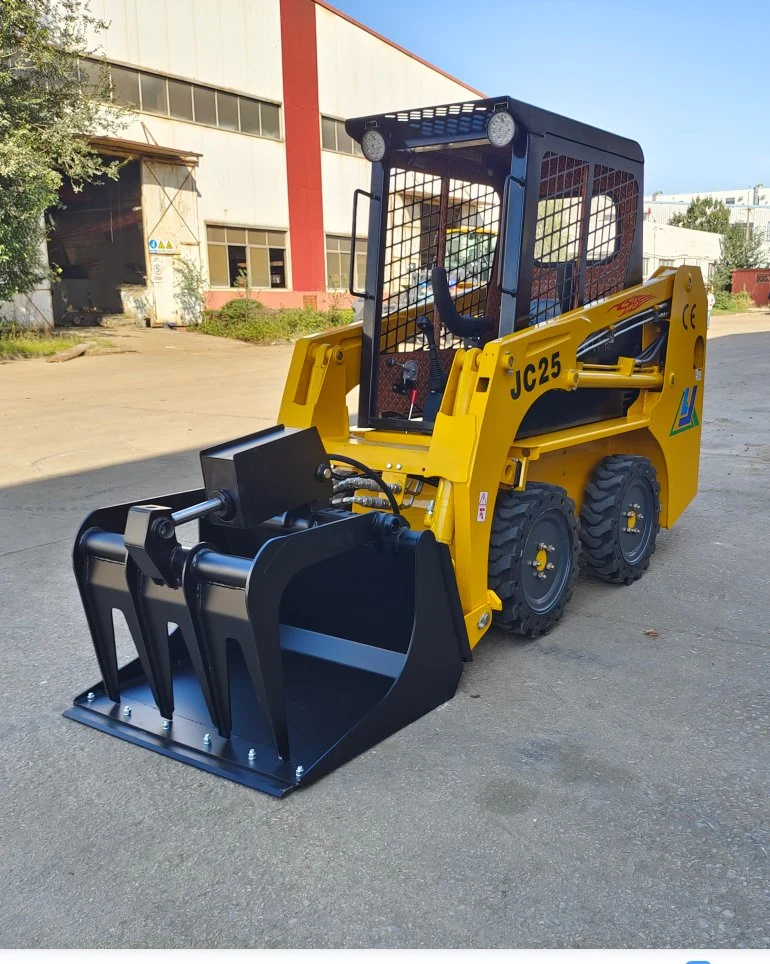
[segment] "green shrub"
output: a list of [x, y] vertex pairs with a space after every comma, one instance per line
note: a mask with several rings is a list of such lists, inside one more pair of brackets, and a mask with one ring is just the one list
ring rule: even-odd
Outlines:
[[256, 300], [245, 298], [234, 298], [221, 307], [218, 313], [221, 320], [226, 323], [237, 323], [250, 320], [257, 314], [267, 310], [264, 304]]
[[732, 293], [725, 291], [717, 291], [715, 294], [715, 300], [714, 311], [724, 313], [745, 313], [755, 306], [748, 292], [745, 289], [736, 293]]
[[353, 319], [353, 309], [334, 308], [327, 312], [317, 311], [309, 307], [297, 308], [268, 309], [258, 301], [237, 298], [227, 302], [219, 311], [207, 311], [197, 330], [206, 334], [233, 338], [257, 344], [272, 344], [290, 342], [303, 335], [314, 334], [332, 328], [351, 323]]
[[741, 292], [731, 294], [732, 302], [732, 310], [736, 312], [745, 312], [756, 306], [755, 305], [747, 290], [743, 289]]

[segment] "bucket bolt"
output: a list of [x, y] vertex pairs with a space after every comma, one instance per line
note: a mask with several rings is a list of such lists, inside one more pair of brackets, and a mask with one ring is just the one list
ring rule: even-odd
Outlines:
[[304, 766], [300, 765], [296, 767], [295, 774], [296, 780], [300, 780], [304, 774]]
[[248, 752], [248, 761], [252, 763], [256, 760], [256, 751], [254, 748], [250, 748]]
[[94, 692], [90, 691], [89, 691], [86, 698], [88, 702], [92, 702], [95, 700], [95, 696]]
[[123, 715], [126, 717], [130, 717], [132, 711], [130, 706], [125, 706], [123, 710]]
[[212, 738], [210, 733], [206, 733], [203, 738], [203, 743], [207, 746], [211, 746], [212, 742]]

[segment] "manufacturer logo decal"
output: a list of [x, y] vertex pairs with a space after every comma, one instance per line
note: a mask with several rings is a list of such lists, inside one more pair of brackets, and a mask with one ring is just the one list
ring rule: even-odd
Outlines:
[[648, 295], [638, 295], [628, 297], [614, 306], [614, 311], [621, 314], [632, 311], [640, 307], [644, 304], [652, 300], [652, 296]]
[[681, 402], [670, 431], [670, 436], [676, 435], [689, 429], [699, 427], [699, 421], [695, 407], [697, 391], [698, 385], [684, 389]]

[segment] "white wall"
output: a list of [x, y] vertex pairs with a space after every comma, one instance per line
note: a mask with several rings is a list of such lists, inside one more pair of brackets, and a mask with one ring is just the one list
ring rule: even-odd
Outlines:
[[316, 5], [316, 23], [319, 71], [319, 102], [321, 113], [340, 118], [347, 118], [397, 109], [476, 99], [479, 95], [330, 11]]
[[[322, 169], [323, 211], [324, 228], [326, 233], [351, 236], [353, 193], [356, 188], [369, 189], [371, 164], [363, 158], [339, 154], [331, 151], [323, 150], [321, 154]], [[357, 236], [366, 236], [368, 228], [368, 202], [366, 198], [359, 200], [357, 224]]]
[[0, 320], [14, 322], [19, 325], [34, 327], [49, 327], [54, 325], [51, 291], [50, 287], [47, 283], [27, 294], [15, 296], [10, 302], [0, 302]]
[[[14, 322], [20, 325], [36, 327], [52, 327], [54, 323], [51, 287], [50, 283], [46, 278], [39, 286], [29, 293], [15, 296], [10, 302], [0, 301], [0, 320]], [[40, 257], [44, 265], [48, 263], [47, 245], [44, 241], [40, 247]]]
[[[92, 12], [111, 24], [96, 40], [101, 55], [114, 61], [274, 101], [283, 101], [279, 0], [92, 0]], [[289, 222], [285, 143], [140, 112], [115, 136], [201, 155], [194, 174], [197, 197], [197, 222], [193, 229], [200, 243], [198, 254], [204, 275], [208, 276], [205, 224], [213, 222], [288, 231]], [[144, 214], [146, 236], [152, 231], [153, 212], [148, 204]], [[148, 286], [153, 285], [148, 269]]]
[[[321, 115], [343, 119], [401, 108], [425, 106], [477, 99], [478, 94], [325, 8], [316, 5], [316, 20], [318, 63], [319, 105]], [[353, 193], [356, 188], [369, 188], [370, 166], [365, 159], [322, 150], [323, 213], [325, 233], [350, 236]], [[363, 198], [359, 204], [358, 233], [361, 237], [367, 233], [368, 205]]]
[[676, 266], [686, 264], [700, 267], [705, 281], [709, 279], [710, 269], [721, 257], [721, 236], [715, 233], [693, 230], [649, 221], [645, 221], [643, 227], [643, 257], [645, 261], [645, 279], [659, 267], [662, 260], [672, 262]]
[[200, 197], [198, 205], [200, 221], [211, 221], [259, 227], [288, 228], [288, 201], [284, 143], [279, 141], [206, 127], [142, 113], [121, 132], [120, 137], [201, 154], [195, 176]]
[[279, 0], [91, 0], [92, 14], [112, 24], [94, 40], [107, 58], [223, 88], [227, 88], [280, 102], [283, 96], [281, 58]]

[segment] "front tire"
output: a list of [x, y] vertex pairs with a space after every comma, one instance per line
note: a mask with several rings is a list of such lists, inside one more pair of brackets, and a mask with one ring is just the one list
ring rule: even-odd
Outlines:
[[548, 633], [560, 619], [567, 603], [571, 597], [576, 576], [580, 544], [574, 504], [563, 488], [546, 484], [532, 483], [522, 491], [506, 490], [499, 492], [492, 523], [489, 559], [489, 585], [503, 602], [503, 610], [495, 614], [495, 624], [510, 632], [532, 638]]
[[605, 582], [628, 585], [639, 579], [647, 569], [656, 545], [656, 540], [660, 527], [659, 485], [653, 464], [646, 457], [615, 455], [604, 458], [598, 465], [586, 490], [581, 516], [581, 535], [586, 569]]

